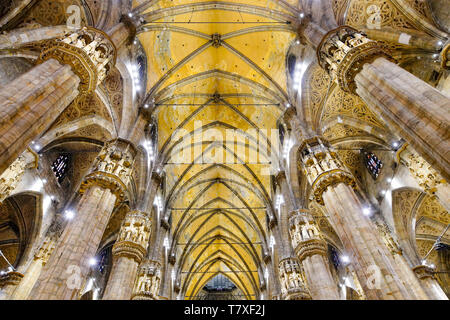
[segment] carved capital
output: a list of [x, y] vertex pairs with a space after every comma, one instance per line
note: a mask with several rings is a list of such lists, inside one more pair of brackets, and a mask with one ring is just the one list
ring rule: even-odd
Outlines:
[[9, 272], [5, 275], [0, 277], [0, 288], [2, 288], [2, 289], [8, 286], [17, 286], [20, 282], [24, 276], [24, 275], [18, 272], [12, 271], [10, 272]]
[[161, 278], [161, 266], [158, 261], [150, 260], [145, 260], [139, 267], [138, 275], [134, 291], [132, 295], [132, 300], [157, 300], [160, 286]]
[[83, 194], [89, 187], [96, 185], [102, 188], [109, 189], [112, 193], [116, 195], [116, 202], [121, 202], [127, 198], [127, 186], [131, 179], [136, 153], [135, 147], [128, 141], [120, 139], [107, 142], [98, 155], [94, 164], [92, 172], [85, 177], [80, 187], [80, 193]]
[[19, 156], [0, 176], [0, 203], [4, 201], [15, 190], [17, 186], [20, 182], [24, 174], [26, 169], [31, 168], [37, 168], [39, 158], [37, 154], [29, 148]]
[[306, 288], [305, 280], [301, 271], [300, 265], [298, 259], [294, 258], [287, 258], [280, 261], [279, 266], [279, 270], [281, 286], [281, 292], [283, 299], [288, 300], [311, 300], [311, 296], [307, 287]]
[[90, 93], [94, 91], [99, 83], [103, 81], [108, 73], [114, 65], [116, 60], [116, 48], [109, 36], [102, 31], [91, 27], [85, 27], [74, 32], [67, 34], [63, 37], [58, 39], [53, 39], [46, 42], [44, 51], [42, 51], [36, 63], [42, 63], [50, 59], [55, 59], [63, 64], [69, 65], [73, 71], [80, 79], [79, 91], [83, 93]]
[[296, 210], [290, 213], [289, 218], [289, 230], [293, 247], [300, 261], [306, 258], [317, 254], [322, 255], [326, 255], [327, 251], [326, 243], [323, 239], [319, 229], [313, 217], [307, 209], [299, 209], [301, 210]]
[[389, 51], [385, 45], [379, 42], [369, 39], [364, 33], [360, 32], [353, 28], [348, 26], [341, 26], [329, 32], [325, 35], [317, 49], [317, 55], [319, 63], [330, 75], [331, 77], [337, 81], [343, 91], [355, 93], [356, 89], [356, 85], [354, 80], [356, 76], [362, 69], [365, 64], [373, 62], [376, 58], [383, 57], [393, 60]]
[[327, 141], [320, 137], [314, 137], [302, 143], [301, 150], [301, 165], [310, 184], [316, 201], [320, 204], [324, 204], [322, 196], [328, 187], [342, 183], [346, 184], [356, 189], [357, 184], [355, 179], [348, 169], [341, 162], [337, 154]]
[[117, 257], [123, 256], [131, 258], [140, 263], [145, 255], [147, 249], [151, 231], [151, 221], [146, 214], [139, 211], [130, 211], [125, 217], [120, 230], [119, 235], [112, 249], [113, 255]]

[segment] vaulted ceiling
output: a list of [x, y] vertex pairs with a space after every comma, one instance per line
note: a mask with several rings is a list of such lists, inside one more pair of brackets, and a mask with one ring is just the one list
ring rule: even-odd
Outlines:
[[[209, 280], [219, 273], [226, 275], [249, 300], [258, 297], [262, 271], [262, 253], [268, 246], [266, 211], [271, 209], [271, 182], [268, 168], [271, 164], [267, 154], [258, 148], [257, 130], [276, 129], [278, 120], [287, 105], [287, 76], [285, 56], [296, 36], [289, 21], [296, 20], [286, 1], [258, 1], [254, 0], [206, 1], [179, 0], [175, 1], [149, 1], [135, 9], [141, 11], [146, 22], [138, 31], [138, 37], [147, 54], [148, 76], [146, 101], [155, 105], [154, 115], [158, 123], [158, 145], [166, 176], [166, 200], [172, 219], [173, 250], [176, 254], [181, 289], [187, 298], [195, 296]], [[194, 145], [190, 161], [178, 161], [182, 147]], [[227, 134], [227, 130], [238, 130], [236, 147]], [[200, 128], [209, 129], [209, 138], [200, 143]], [[259, 159], [251, 164], [244, 156], [256, 151]], [[271, 148], [269, 132], [259, 141]], [[198, 160], [199, 154], [203, 155], [204, 163]]]

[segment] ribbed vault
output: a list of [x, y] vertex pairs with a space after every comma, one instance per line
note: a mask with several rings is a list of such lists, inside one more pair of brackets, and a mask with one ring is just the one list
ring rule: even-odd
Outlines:
[[273, 214], [270, 169], [278, 164], [278, 146], [272, 142], [279, 137], [269, 130], [278, 128], [276, 123], [288, 104], [285, 56], [296, 36], [293, 25], [293, 1], [270, 1], [242, 0], [220, 1], [179, 0], [175, 1], [148, 1], [135, 6], [134, 12], [138, 13], [146, 20], [137, 30], [139, 39], [147, 54], [148, 78], [145, 103], [151, 106], [158, 125], [158, 147], [166, 178], [165, 189], [165, 214], [171, 217], [171, 243], [168, 254], [175, 254], [176, 260], [175, 266], [181, 294], [188, 299], [196, 297], [205, 285], [218, 274], [226, 276], [248, 300], [258, 298], [264, 271], [262, 254], [268, 251], [267, 216]]

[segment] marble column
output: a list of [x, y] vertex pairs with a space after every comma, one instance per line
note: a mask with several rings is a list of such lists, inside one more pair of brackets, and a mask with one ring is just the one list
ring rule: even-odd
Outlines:
[[91, 28], [84, 28], [60, 38], [49, 40], [37, 61], [37, 66], [0, 89], [0, 174], [4, 172], [32, 141], [50, 127], [50, 126], [79, 93], [91, 93], [104, 78], [115, 62], [116, 49], [109, 36], [101, 31]]
[[289, 257], [284, 259], [279, 262], [279, 271], [281, 287], [281, 295], [283, 300], [311, 300], [311, 296], [305, 282], [299, 262], [296, 257]]
[[46, 264], [55, 247], [57, 237], [56, 233], [46, 237], [34, 256], [34, 258], [30, 265], [27, 269], [25, 273], [23, 278], [12, 295], [10, 300], [26, 300], [39, 277], [41, 273], [43, 268]]
[[318, 227], [314, 219], [307, 209], [302, 209], [291, 212], [289, 220], [290, 227], [289, 230], [291, 237], [292, 245], [305, 273], [305, 277], [313, 299], [316, 300], [336, 300], [340, 299], [338, 288], [330, 269], [330, 264], [327, 255], [327, 245], [321, 235]]
[[305, 175], [310, 183], [313, 196], [318, 203], [326, 207], [330, 222], [341, 240], [358, 277], [367, 299], [373, 300], [384, 299], [426, 299], [426, 296], [419, 286], [412, 288], [409, 280], [412, 272], [409, 268], [399, 267], [396, 263], [380, 235], [368, 217], [363, 214], [365, 207], [356, 193], [356, 183], [354, 177], [342, 164], [338, 158], [337, 154], [329, 144], [317, 136], [303, 142], [301, 146], [301, 161]]
[[151, 230], [151, 220], [146, 213], [138, 211], [131, 211], [125, 217], [120, 230], [119, 235], [112, 249], [113, 259], [112, 267], [103, 298], [103, 300], [130, 300], [133, 292], [133, 288], [138, 272], [138, 267], [147, 252]]
[[139, 267], [138, 277], [136, 282], [132, 296], [132, 300], [159, 300], [159, 294], [161, 279], [161, 266], [158, 261], [150, 260], [144, 260], [142, 264]]
[[342, 26], [327, 33], [323, 38], [317, 49], [317, 55], [320, 64], [340, 86], [345, 91], [358, 94], [365, 103], [397, 134], [403, 138], [429, 163], [447, 180], [450, 176], [450, 134], [448, 128], [450, 124], [450, 99], [434, 88], [405, 70], [393, 63], [389, 51], [382, 43], [371, 40], [364, 34], [348, 26]]
[[57, 299], [61, 300], [78, 299], [81, 285], [88, 275], [90, 267], [90, 260], [94, 257], [111, 214], [116, 204], [128, 199], [128, 185], [130, 181], [136, 154], [136, 148], [126, 140], [118, 139], [106, 143], [95, 160], [92, 171], [84, 179], [80, 188], [81, 198], [76, 207], [76, 216], [68, 223], [56, 245], [55, 251], [50, 257], [30, 295], [30, 299]]
[[434, 274], [435, 269], [425, 265], [420, 265], [413, 268], [413, 270], [416, 274], [425, 290], [430, 298], [434, 300], [448, 300], [447, 296], [439, 284]]

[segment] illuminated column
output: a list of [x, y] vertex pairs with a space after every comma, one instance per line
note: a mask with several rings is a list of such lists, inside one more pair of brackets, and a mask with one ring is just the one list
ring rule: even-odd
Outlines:
[[95, 160], [92, 171], [85, 178], [80, 188], [81, 198], [75, 209], [76, 215], [73, 220], [68, 223], [56, 245], [55, 251], [50, 257], [30, 295], [30, 299], [57, 299], [61, 300], [78, 299], [81, 284], [87, 276], [90, 268], [90, 261], [94, 257], [111, 214], [116, 204], [128, 200], [128, 185], [130, 181], [136, 153], [135, 147], [125, 140], [118, 139], [106, 143]]
[[15, 189], [21, 180], [27, 168], [37, 168], [39, 158], [37, 154], [29, 148], [25, 152], [20, 155], [0, 176], [0, 203], [6, 199]]
[[151, 230], [151, 221], [146, 213], [138, 211], [131, 211], [126, 216], [121, 227], [118, 238], [112, 249], [113, 259], [112, 268], [102, 300], [127, 300], [131, 299], [132, 293], [138, 270], [138, 267], [146, 253], [149, 241]]
[[429, 266], [425, 265], [420, 265], [413, 268], [413, 270], [416, 274], [425, 290], [430, 298], [434, 300], [448, 300], [447, 296], [439, 284], [435, 276], [435, 269]]
[[340, 298], [337, 285], [330, 270], [330, 266], [327, 255], [327, 246], [321, 235], [316, 223], [307, 209], [292, 211], [289, 220], [290, 228], [289, 230], [293, 247], [297, 256], [303, 267], [312, 298], [316, 300], [336, 300]]
[[139, 267], [138, 277], [136, 282], [132, 296], [131, 300], [158, 300], [161, 280], [161, 267], [158, 261], [149, 260], [145, 260]]
[[11, 296], [17, 287], [24, 276], [24, 275], [18, 272], [12, 271], [0, 276], [0, 300], [6, 300], [11, 297]]
[[279, 264], [279, 271], [281, 286], [281, 293], [283, 300], [311, 300], [311, 296], [306, 285], [302, 274], [300, 265], [297, 258], [292, 257], [281, 260]]
[[86, 27], [80, 30], [67, 34], [63, 37], [47, 41], [37, 61], [37, 66], [0, 89], [0, 174], [4, 172], [34, 139], [42, 134], [57, 118], [79, 93], [85, 94], [93, 92], [98, 84], [103, 81], [109, 71], [115, 63], [116, 48], [107, 35], [101, 31]]
[[311, 191], [316, 201], [327, 208], [329, 220], [343, 244], [347, 254], [354, 268], [366, 296], [369, 300], [384, 299], [420, 299], [424, 297], [414, 293], [421, 291], [420, 286], [411, 290], [409, 281], [412, 271], [408, 268], [402, 268], [400, 273], [394, 259], [376, 229], [367, 216], [364, 215], [365, 207], [355, 192], [357, 183], [351, 173], [343, 166], [336, 153], [329, 144], [319, 137], [315, 137], [303, 142], [301, 149], [301, 163], [305, 174], [311, 186]]
[[48, 261], [55, 247], [57, 236], [56, 234], [52, 234], [52, 235], [45, 238], [44, 241], [37, 251], [32, 262], [26, 271], [24, 276], [17, 288], [12, 295], [11, 300], [26, 300], [39, 277], [41, 273], [42, 269]]
[[368, 39], [365, 34], [347, 26], [342, 26], [327, 33], [323, 38], [317, 49], [317, 55], [320, 64], [340, 86], [345, 91], [358, 94], [367, 105], [397, 134], [410, 143], [412, 147], [445, 178], [449, 179], [450, 171], [450, 141], [448, 131], [450, 120], [450, 99], [437, 90], [392, 62], [387, 49], [382, 43]]

